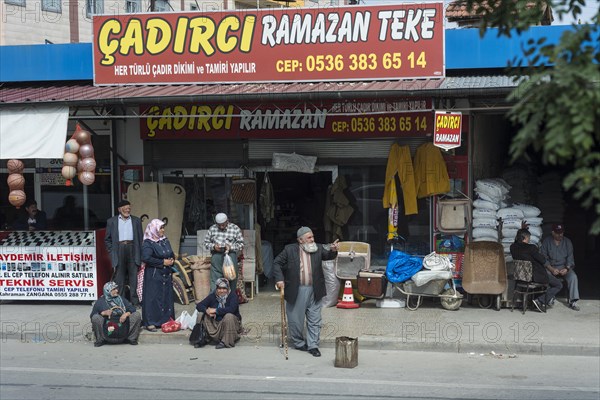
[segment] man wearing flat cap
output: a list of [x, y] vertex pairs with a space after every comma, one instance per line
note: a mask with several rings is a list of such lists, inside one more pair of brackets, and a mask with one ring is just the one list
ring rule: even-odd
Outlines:
[[546, 237], [542, 242], [540, 251], [546, 260], [546, 268], [550, 274], [560, 279], [564, 279], [567, 285], [568, 291], [568, 305], [572, 310], [577, 311], [581, 310], [578, 304], [579, 297], [578, 284], [578, 278], [574, 270], [575, 266], [573, 247], [571, 240], [564, 236], [564, 224], [553, 224], [551, 236]]
[[125, 200], [121, 200], [118, 204], [118, 215], [112, 217], [107, 220], [105, 239], [106, 248], [110, 256], [113, 272], [114, 280], [119, 289], [119, 295], [123, 297], [125, 282], [129, 283], [129, 300], [134, 306], [139, 307], [140, 303], [137, 293], [137, 276], [138, 270], [141, 264], [141, 252], [143, 236], [141, 219], [131, 214], [131, 205], [129, 201]]
[[[319, 346], [322, 321], [321, 316], [321, 300], [326, 294], [326, 289], [322, 261], [336, 259], [338, 248], [337, 240], [331, 245], [320, 245], [316, 243], [311, 229], [307, 227], [301, 227], [297, 232], [297, 243], [286, 245], [284, 249], [275, 259], [273, 265], [277, 288], [285, 288], [286, 311], [289, 336], [295, 349], [308, 352], [315, 357], [321, 356]], [[304, 338], [304, 332], [305, 318], [306, 320], [306, 338]]]
[[[227, 215], [224, 213], [218, 213], [215, 217], [215, 223], [209, 228], [205, 237], [204, 244], [205, 248], [211, 252], [210, 288], [211, 292], [215, 291], [217, 279], [224, 277], [223, 270], [223, 262], [225, 254], [229, 254], [233, 263], [237, 275], [238, 267], [237, 258], [239, 253], [243, 250], [244, 243], [242, 231], [236, 224], [229, 222]], [[234, 292], [237, 285], [237, 277], [231, 282], [230, 286]]]

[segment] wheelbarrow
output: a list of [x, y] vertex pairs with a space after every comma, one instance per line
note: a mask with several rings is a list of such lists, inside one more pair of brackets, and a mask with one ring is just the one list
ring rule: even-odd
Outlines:
[[489, 241], [480, 241], [478, 242], [468, 243], [465, 248], [463, 267], [462, 287], [469, 294], [468, 298], [470, 302], [470, 295], [487, 295], [486, 298], [493, 298], [487, 303], [481, 303], [481, 296], [479, 299], [479, 306], [483, 308], [489, 308], [493, 304], [496, 310], [501, 310], [502, 295], [507, 286], [507, 275], [503, 247], [500, 243]]
[[463, 296], [456, 288], [450, 272], [450, 279], [434, 279], [418, 287], [412, 279], [401, 283], [394, 283], [395, 287], [406, 296], [406, 308], [412, 311], [417, 310], [422, 303], [423, 297], [435, 297], [440, 298], [442, 307], [447, 310], [458, 310], [462, 303]]

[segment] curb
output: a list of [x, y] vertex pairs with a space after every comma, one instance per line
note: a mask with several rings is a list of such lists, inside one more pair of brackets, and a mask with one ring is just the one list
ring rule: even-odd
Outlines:
[[[536, 343], [510, 343], [500, 342], [496, 343], [480, 342], [431, 342], [411, 341], [401, 338], [394, 338], [371, 336], [358, 337], [358, 347], [364, 349], [390, 351], [414, 351], [485, 355], [490, 354], [500, 357], [518, 355], [559, 356], [583, 356], [600, 357], [600, 346], [593, 344]], [[45, 338], [32, 330], [15, 333], [0, 332], [0, 339], [2, 343], [15, 340], [27, 343], [43, 344], [48, 343], [64, 343], [87, 342], [91, 343], [91, 334], [81, 334], [70, 337], [51, 337]], [[142, 331], [139, 339], [141, 345], [166, 344], [189, 346], [188, 338], [191, 331], [181, 331], [167, 334], [160, 332], [153, 333]], [[237, 346], [274, 347], [279, 346], [279, 336], [256, 337], [242, 336]], [[335, 349], [335, 337], [321, 339], [321, 348]]]
[[[600, 346], [592, 344], [577, 345], [573, 344], [549, 343], [540, 342], [536, 343], [506, 343], [502, 342], [494, 343], [483, 342], [479, 343], [457, 342], [428, 342], [410, 341], [400, 338], [392, 338], [372, 336], [364, 336], [358, 338], [360, 348], [372, 350], [444, 352], [462, 354], [485, 354], [493, 352], [499, 354], [544, 355], [567, 356], [585, 356], [600, 357]], [[142, 332], [140, 336], [140, 343], [159, 344], [170, 344], [189, 345], [188, 338], [191, 331], [181, 331], [168, 334], [158, 332], [154, 333]], [[272, 338], [267, 337], [249, 338], [243, 335], [237, 346], [279, 346], [279, 336]], [[335, 338], [321, 339], [321, 347], [335, 349]]]

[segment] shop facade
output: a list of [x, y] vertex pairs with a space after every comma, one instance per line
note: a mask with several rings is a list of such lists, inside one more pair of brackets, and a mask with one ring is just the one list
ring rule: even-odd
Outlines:
[[[66, 196], [73, 195], [95, 214], [92, 227], [100, 227], [114, 211], [112, 204], [125, 197], [128, 185], [135, 182], [150, 181], [181, 184], [187, 191], [181, 238], [182, 250], [189, 253], [194, 249], [196, 231], [210, 227], [214, 213], [225, 211], [244, 229], [253, 229], [259, 223], [263, 240], [271, 241], [275, 252], [294, 239], [293, 233], [301, 224], [313, 227], [319, 240], [326, 241], [325, 210], [327, 190], [339, 177], [344, 177], [353, 213], [343, 228], [343, 240], [365, 241], [371, 244], [375, 263], [384, 262], [389, 248], [387, 241], [387, 211], [381, 204], [389, 148], [395, 143], [409, 147], [413, 156], [418, 146], [431, 141], [434, 110], [449, 109], [464, 112], [462, 146], [443, 154], [453, 187], [471, 198], [473, 177], [490, 176], [505, 162], [506, 153], [496, 152], [511, 139], [506, 130], [511, 128], [503, 117], [509, 106], [503, 99], [515, 85], [503, 76], [467, 77], [465, 72], [502, 67], [508, 57], [491, 65], [475, 61], [470, 67], [462, 65], [469, 56], [464, 48], [457, 54], [464, 32], [446, 39], [447, 64], [455, 63], [454, 72], [442, 79], [399, 81], [295, 83], [261, 83], [198, 85], [93, 86], [88, 82], [65, 82], [68, 72], [57, 74], [60, 81], [54, 84], [30, 85], [21, 81], [1, 90], [5, 107], [29, 102], [32, 96], [41, 104], [59, 101], [70, 106], [68, 137], [78, 123], [84, 123], [94, 134], [95, 146], [100, 157], [97, 181], [85, 194], [82, 186], [64, 187], [54, 160], [29, 160], [26, 171], [27, 186], [50, 216]], [[406, 239], [406, 250], [424, 255], [433, 249], [435, 231], [435, 197], [418, 200], [418, 214], [399, 219], [399, 234]], [[313, 173], [273, 168], [274, 154], [292, 154], [317, 158]], [[231, 187], [237, 179], [255, 179], [256, 199], [250, 203], [237, 203], [231, 200]], [[274, 217], [267, 220], [262, 212], [260, 198], [266, 176], [273, 187]], [[493, 43], [484, 53], [492, 53]]]

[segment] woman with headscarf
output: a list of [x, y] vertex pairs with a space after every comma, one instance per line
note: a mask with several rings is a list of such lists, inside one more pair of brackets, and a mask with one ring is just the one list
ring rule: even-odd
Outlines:
[[[103, 288], [103, 295], [94, 304], [90, 316], [95, 339], [94, 347], [99, 347], [108, 343], [113, 344], [127, 342], [132, 345], [137, 345], [141, 326], [141, 318], [140, 313], [136, 312], [136, 308], [126, 299], [122, 298], [118, 293], [118, 285], [114, 282], [107, 282]], [[128, 323], [128, 332], [122, 332], [121, 326]]]
[[[228, 348], [235, 347], [235, 342], [239, 341], [242, 330], [241, 322], [242, 318], [239, 312], [239, 305], [236, 293], [231, 291], [229, 281], [223, 277], [216, 280], [216, 289], [200, 302], [196, 307], [199, 312], [198, 320], [204, 324], [209, 337], [213, 342], [217, 342], [216, 349]], [[205, 318], [201, 319], [204, 314]]]
[[169, 241], [164, 234], [165, 222], [159, 219], [154, 219], [147, 226], [144, 235], [144, 240], [142, 246], [142, 261], [146, 263], [144, 275], [143, 291], [142, 312], [143, 318], [142, 322], [144, 327], [151, 332], [156, 332], [159, 327], [170, 319], [174, 317], [173, 287], [171, 266], [174, 264], [174, 253]]

